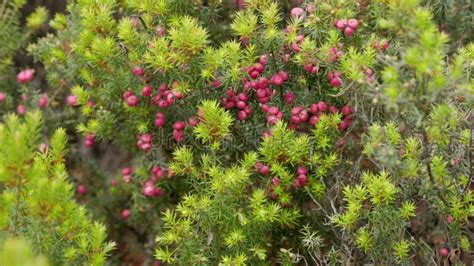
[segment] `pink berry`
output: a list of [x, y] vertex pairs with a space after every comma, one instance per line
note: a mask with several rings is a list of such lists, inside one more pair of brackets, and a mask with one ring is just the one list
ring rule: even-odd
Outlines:
[[194, 127], [198, 125], [199, 123], [199, 122], [196, 118], [192, 117], [189, 117], [188, 120], [188, 125], [192, 127]]
[[318, 108], [320, 112], [325, 112], [327, 110], [327, 106], [326, 102], [322, 101], [321, 101], [319, 102], [318, 103]]
[[330, 86], [334, 88], [340, 87], [342, 84], [341, 80], [338, 78], [334, 78], [330, 80]]
[[257, 84], [257, 88], [260, 89], [265, 89], [268, 85], [268, 79], [266, 77], [262, 77], [258, 80]]
[[297, 35], [296, 37], [296, 41], [297, 43], [301, 43], [304, 39], [304, 35]]
[[350, 27], [346, 27], [344, 30], [344, 34], [346, 37], [350, 37], [354, 34], [355, 30], [354, 29]]
[[150, 97], [152, 95], [153, 89], [150, 85], [146, 85], [148, 86], [144, 86], [142, 89], [142, 95], [145, 97]]
[[296, 171], [298, 175], [307, 175], [308, 173], [308, 169], [306, 167], [300, 166], [296, 169], [298, 170]]
[[288, 80], [289, 76], [288, 73], [282, 70], [278, 72], [278, 74], [282, 79], [284, 81]]
[[446, 219], [447, 223], [450, 224], [454, 221], [454, 219], [452, 215], [448, 215]]
[[132, 91], [125, 91], [122, 96], [123, 100], [125, 100], [134, 94], [133, 93]]
[[236, 107], [240, 109], [244, 109], [245, 108], [247, 104], [246, 103], [242, 101], [238, 101], [236, 104]]
[[281, 181], [279, 177], [277, 176], [275, 176], [272, 180], [272, 182], [271, 180], [273, 186], [277, 186], [282, 183], [281, 182]]
[[163, 118], [155, 118], [154, 124], [156, 126], [154, 127], [161, 128], [165, 125], [165, 119]]
[[161, 25], [157, 25], [155, 28], [155, 33], [159, 36], [161, 37], [165, 35], [166, 33], [166, 29], [162, 26]]
[[260, 170], [260, 173], [264, 175], [266, 175], [270, 173], [270, 167], [267, 165], [263, 165]]
[[38, 150], [42, 153], [44, 153], [46, 151], [47, 147], [48, 146], [44, 143], [40, 143], [38, 147]]
[[279, 75], [275, 75], [271, 78], [270, 82], [274, 85], [278, 86], [282, 85], [284, 81], [283, 80]]
[[139, 66], [135, 67], [134, 67], [132, 71], [132, 73], [136, 76], [143, 76], [144, 74], [144, 69], [141, 67], [137, 67]]
[[336, 22], [335, 20], [334, 26], [340, 30], [343, 30], [346, 26], [346, 22], [347, 24], [346, 20], [337, 20]]
[[319, 110], [318, 105], [317, 103], [314, 103], [310, 105], [309, 112], [313, 114], [316, 114], [318, 111]]
[[126, 104], [131, 107], [137, 106], [138, 104], [138, 97], [134, 95], [129, 96], [126, 100]]
[[79, 195], [83, 195], [86, 194], [87, 190], [86, 186], [82, 184], [77, 187], [77, 192]]
[[250, 73], [250, 77], [253, 79], [255, 79], [261, 74], [257, 71], [254, 71]]
[[297, 18], [299, 18], [304, 15], [305, 11], [301, 8], [300, 7], [296, 7], [292, 9], [290, 13], [292, 17]]
[[143, 194], [146, 196], [151, 197], [149, 196], [154, 196], [155, 194], [155, 189], [153, 185], [149, 184], [143, 187]]
[[278, 107], [269, 107], [268, 109], [268, 113], [271, 115], [276, 115], [279, 111]]
[[77, 105], [77, 97], [74, 95], [68, 95], [66, 101], [67, 105], [72, 106], [70, 107]]
[[297, 53], [301, 51], [301, 49], [297, 43], [292, 43], [291, 45], [291, 49], [295, 52]]
[[132, 212], [128, 209], [124, 209], [123, 211], [122, 209], [121, 216], [123, 219], [128, 219], [131, 213]]
[[341, 111], [343, 115], [344, 116], [348, 116], [352, 114], [352, 110], [350, 106], [346, 105], [342, 108], [342, 110]]
[[285, 103], [288, 105], [289, 105], [293, 104], [296, 98], [296, 97], [293, 92], [289, 91], [290, 92], [285, 93], [284, 98]]
[[261, 55], [259, 59], [259, 63], [264, 66], [265, 65], [267, 64], [267, 55]]
[[263, 72], [265, 68], [262, 64], [258, 63], [257, 62], [254, 66], [255, 71], [258, 71], [259, 73], [259, 74]]
[[21, 104], [17, 106], [17, 113], [21, 115], [24, 115], [26, 112], [26, 107], [23, 105]]
[[6, 99], [6, 95], [7, 97], [6, 93], [2, 92], [0, 92], [0, 103], [4, 102]]
[[27, 69], [18, 73], [17, 77], [17, 81], [21, 84], [24, 84], [32, 80], [33, 80], [35, 71], [34, 69]]
[[212, 82], [212, 86], [215, 88], [219, 88], [222, 84], [222, 82], [218, 79], [217, 79]]
[[129, 183], [131, 182], [132, 177], [129, 175], [124, 175], [122, 179], [123, 179], [124, 182], [128, 184]]
[[442, 248], [440, 248], [439, 251], [440, 256], [445, 257], [447, 257], [449, 254], [449, 249], [444, 247]]
[[297, 178], [299, 186], [304, 186], [308, 183], [308, 179], [306, 175], [299, 175]]
[[242, 121], [246, 119], [248, 116], [248, 114], [244, 111], [242, 110], [238, 112], [238, 119]]
[[49, 98], [47, 94], [43, 94], [43, 96], [39, 99], [38, 104], [39, 108], [43, 108], [46, 107], [47, 104], [49, 100]]
[[329, 109], [330, 113], [334, 114], [338, 113], [338, 111], [337, 107], [332, 105], [332, 106], [329, 107]]
[[319, 117], [315, 115], [316, 116], [312, 116], [309, 121], [310, 124], [314, 127], [316, 126], [319, 120]]
[[123, 167], [122, 172], [121, 170], [123, 176], [131, 175], [132, 173], [132, 168], [128, 167], [124, 168]]
[[348, 26], [354, 30], [356, 30], [359, 25], [359, 24], [358, 20], [354, 19], [349, 19], [347, 22], [347, 26]]
[[178, 121], [173, 124], [173, 129], [176, 130], [184, 130], [186, 126], [186, 123], [183, 121]]
[[182, 130], [178, 130], [174, 129], [173, 132], [173, 136], [176, 142], [180, 142], [184, 141], [184, 132]]

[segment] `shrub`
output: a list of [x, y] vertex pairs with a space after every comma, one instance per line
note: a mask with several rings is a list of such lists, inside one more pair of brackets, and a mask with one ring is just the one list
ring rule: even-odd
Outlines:
[[[471, 111], [473, 100], [472, 74], [474, 47], [453, 25], [460, 23], [463, 28], [472, 12], [459, 3], [406, 0], [382, 1], [307, 1], [291, 10], [275, 1], [248, 0], [235, 2], [166, 0], [88, 1], [70, 2], [66, 14], [58, 14], [49, 23], [56, 31], [30, 46], [29, 51], [45, 67], [49, 86], [55, 89], [52, 102], [62, 102], [44, 108], [49, 99], [43, 95], [37, 104], [48, 114], [54, 112], [66, 115], [48, 118], [48, 129], [57, 124], [73, 125], [82, 138], [73, 149], [97, 154], [112, 144], [133, 155], [133, 160], [105, 172], [95, 162], [77, 152], [69, 153], [73, 161], [93, 161], [83, 165], [77, 195], [101, 219], [107, 222], [110, 235], [118, 242], [121, 250], [132, 250], [127, 231], [135, 236], [143, 255], [141, 262], [151, 263], [151, 253], [158, 260], [153, 263], [242, 265], [247, 264], [391, 264], [469, 263], [470, 239], [469, 226], [473, 203], [469, 156]], [[449, 18], [445, 15], [459, 8], [463, 11], [461, 18]], [[22, 72], [17, 82], [26, 83], [32, 73]], [[125, 253], [113, 260], [127, 260]], [[44, 162], [54, 165], [56, 160]]]
[[93, 265], [102, 265], [108, 252], [114, 247], [113, 243], [106, 243], [106, 228], [100, 223], [92, 222], [85, 209], [73, 200], [73, 187], [68, 181], [63, 157], [65, 153], [66, 137], [64, 130], [58, 129], [50, 140], [49, 146], [44, 143], [39, 144], [41, 121], [41, 114], [37, 112], [29, 112], [22, 124], [17, 116], [11, 115], [5, 118], [5, 124], [0, 124], [0, 181], [2, 185], [0, 226], [3, 232], [1, 238], [16, 236], [28, 239], [32, 244], [36, 252], [47, 254], [52, 263], [56, 264], [71, 263], [87, 263]]

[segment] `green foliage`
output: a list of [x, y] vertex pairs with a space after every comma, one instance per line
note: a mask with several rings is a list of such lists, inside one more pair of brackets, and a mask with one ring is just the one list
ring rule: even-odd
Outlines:
[[198, 108], [200, 116], [199, 119], [201, 120], [199, 124], [193, 129], [196, 138], [201, 139], [205, 144], [208, 143], [214, 148], [220, 146], [219, 141], [220, 141], [229, 134], [230, 130], [229, 128], [232, 123], [232, 117], [223, 108], [219, 106], [217, 102], [209, 100], [207, 101], [203, 101], [201, 105]]
[[27, 242], [20, 239], [11, 238], [5, 240], [0, 251], [0, 261], [5, 265], [23, 266], [30, 265], [45, 266], [49, 265], [44, 257], [40, 256], [35, 256]]
[[85, 209], [73, 200], [72, 186], [68, 181], [63, 157], [66, 151], [66, 132], [62, 129], [58, 129], [52, 137], [47, 148], [43, 151], [37, 152], [40, 129], [42, 125], [42, 115], [38, 112], [29, 112], [23, 124], [16, 115], [10, 115], [5, 118], [5, 123], [0, 125], [0, 180], [3, 186], [1, 193], [2, 210], [0, 225], [4, 231], [2, 238], [10, 236], [20, 236], [31, 241], [35, 251], [47, 255], [53, 264], [74, 263], [85, 263], [93, 265], [103, 265], [107, 255], [114, 246], [114, 243], [106, 243], [106, 229], [101, 223], [92, 222]]

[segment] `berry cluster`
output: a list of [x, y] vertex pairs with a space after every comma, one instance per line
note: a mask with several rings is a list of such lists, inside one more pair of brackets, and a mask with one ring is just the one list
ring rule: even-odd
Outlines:
[[348, 37], [352, 36], [355, 32], [357, 29], [359, 25], [359, 21], [356, 19], [351, 19], [345, 20], [347, 19], [344, 19], [340, 20], [336, 20], [334, 24], [335, 27], [343, 31], [345, 36]]
[[138, 148], [146, 152], [150, 151], [152, 147], [152, 143], [153, 137], [151, 134], [147, 133], [143, 134], [140, 134], [138, 135], [136, 144]]

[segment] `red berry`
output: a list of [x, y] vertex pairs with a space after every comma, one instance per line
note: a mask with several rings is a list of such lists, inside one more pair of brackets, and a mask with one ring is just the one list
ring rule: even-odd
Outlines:
[[133, 92], [131, 91], [125, 91], [122, 96], [123, 100], [125, 100], [129, 97], [133, 95]]
[[77, 97], [74, 95], [68, 95], [66, 101], [67, 105], [72, 106], [78, 105], [77, 104]]
[[273, 186], [277, 186], [282, 183], [281, 182], [281, 181], [279, 177], [277, 176], [275, 176], [272, 180], [272, 184]]
[[344, 30], [344, 35], [347, 37], [349, 37], [353, 35], [355, 31], [354, 29], [350, 27], [346, 27]]
[[312, 116], [309, 121], [310, 124], [314, 127], [316, 126], [319, 120], [319, 117], [315, 115], [316, 116]]
[[26, 112], [26, 107], [23, 105], [21, 104], [17, 106], [17, 113], [21, 115], [24, 115]]
[[267, 55], [261, 55], [259, 59], [259, 63], [264, 66], [265, 65], [267, 64]]
[[245, 111], [242, 110], [238, 112], [238, 119], [240, 120], [244, 120], [246, 119], [248, 115]]
[[83, 195], [86, 194], [87, 190], [86, 186], [82, 184], [77, 187], [77, 192], [79, 195]]
[[347, 26], [348, 26], [353, 29], [356, 30], [359, 25], [359, 24], [358, 20], [354, 19], [349, 19], [347, 22]]
[[288, 80], [289, 76], [287, 75], [289, 74], [282, 70], [278, 72], [278, 74], [283, 80], [284, 81]]
[[149, 85], [148, 85], [142, 88], [142, 95], [145, 97], [150, 97], [152, 94], [153, 88]]
[[440, 256], [445, 257], [447, 257], [449, 254], [449, 249], [444, 247], [442, 248], [440, 248], [439, 251]]
[[306, 167], [300, 166], [296, 169], [298, 170], [296, 171], [298, 175], [307, 175], [308, 173], [308, 169]]
[[0, 93], [0, 103], [4, 102], [6, 98], [7, 95], [5, 94], [7, 93], [1, 92]]
[[240, 109], [244, 109], [245, 108], [247, 104], [246, 103], [242, 101], [238, 101], [236, 104], [236, 107]]
[[447, 223], [450, 224], [454, 221], [454, 219], [452, 215], [448, 215], [446, 219]]
[[253, 79], [255, 79], [261, 74], [257, 71], [254, 71], [250, 73], [250, 77]]
[[258, 71], [259, 73], [259, 74], [263, 72], [264, 70], [264, 66], [262, 64], [258, 63], [257, 62], [254, 66], [255, 71]]
[[343, 30], [346, 26], [346, 22], [347, 24], [346, 20], [342, 19], [344, 20], [336, 20], [334, 24], [334, 26], [340, 30]]
[[137, 67], [139, 66], [135, 67], [134, 67], [132, 71], [132, 73], [136, 76], [143, 76], [144, 74], [144, 69], [141, 67]]
[[351, 106], [345, 105], [342, 109], [341, 111], [343, 115], [344, 116], [348, 116], [352, 114], [352, 109], [349, 107]]
[[183, 121], [178, 121], [173, 124], [173, 129], [176, 130], [182, 130], [186, 127], [186, 123]]
[[297, 178], [299, 186], [304, 186], [308, 183], [308, 179], [306, 175], [299, 175]]
[[279, 111], [278, 107], [269, 107], [268, 110], [268, 114], [273, 115], [277, 115], [277, 114]]
[[318, 101], [318, 108], [320, 112], [325, 112], [327, 109], [327, 105], [324, 101], [320, 101], [319, 103]]
[[285, 103], [289, 105], [293, 104], [296, 98], [296, 97], [293, 92], [289, 91], [290, 92], [285, 93], [284, 98]]
[[126, 104], [131, 107], [139, 105], [138, 104], [138, 97], [134, 95], [129, 96], [126, 100]]
[[154, 127], [161, 128], [165, 125], [165, 119], [163, 118], [155, 118], [154, 124], [156, 126]]
[[128, 167], [124, 168], [122, 170], [122, 175], [124, 176], [131, 175], [132, 171], [132, 168]]
[[278, 86], [282, 85], [284, 81], [283, 82], [283, 78], [278, 75], [275, 75], [271, 78], [270, 82], [274, 85]]
[[131, 213], [132, 212], [128, 209], [124, 209], [123, 211], [122, 209], [121, 216], [122, 218], [127, 219], [128, 219]]
[[305, 12], [302, 8], [298, 7], [296, 7], [292, 9], [290, 13], [292, 17], [297, 18], [299, 18], [303, 16]]
[[43, 94], [43, 96], [39, 99], [38, 104], [39, 108], [44, 108], [47, 104], [49, 100], [49, 98], [47, 94]]
[[309, 112], [313, 114], [316, 114], [317, 113], [319, 109], [318, 110], [318, 105], [317, 103], [313, 103], [313, 105], [312, 103], [309, 109]]
[[295, 53], [296, 51], [296, 53], [301, 51], [301, 49], [298, 45], [297, 43], [293, 43], [291, 44], [291, 48]]
[[332, 78], [330, 81], [330, 86], [336, 88], [341, 86], [342, 84], [341, 80], [338, 78]]
[[17, 81], [21, 84], [24, 84], [32, 80], [33, 80], [35, 71], [34, 69], [27, 69], [18, 73], [17, 77]]
[[267, 165], [263, 165], [260, 170], [260, 173], [264, 175], [266, 175], [270, 173], [270, 167]]
[[215, 88], [219, 88], [222, 84], [223, 83], [219, 80], [217, 79], [212, 82], [212, 86]]

